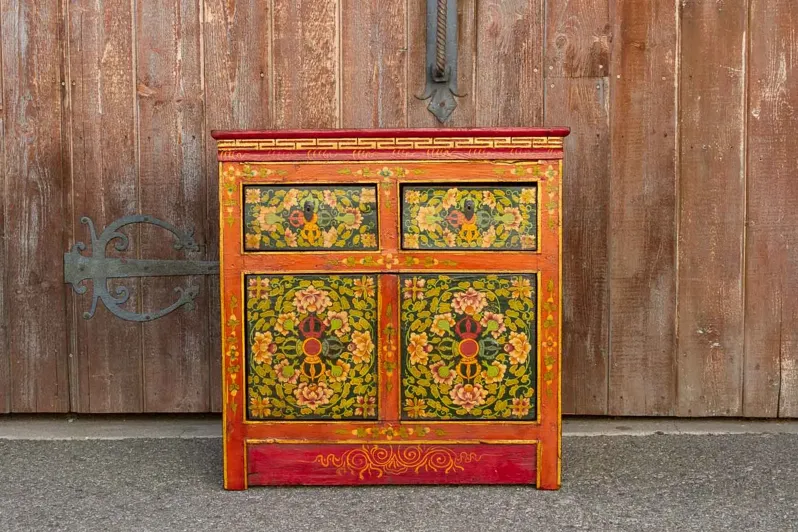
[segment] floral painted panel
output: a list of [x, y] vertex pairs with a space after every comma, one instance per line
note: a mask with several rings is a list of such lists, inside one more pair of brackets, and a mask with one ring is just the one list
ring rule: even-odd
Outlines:
[[378, 232], [376, 186], [245, 186], [244, 231], [245, 250], [249, 251], [349, 249], [362, 250], [373, 250], [378, 248]]
[[402, 187], [402, 244], [404, 249], [461, 249], [465, 248], [503, 250], [533, 250], [537, 248], [537, 186], [532, 183], [523, 185], [442, 187], [433, 185], [407, 186]]
[[536, 276], [527, 274], [495, 275], [454, 274], [450, 275], [401, 275], [402, 418], [536, 420]]
[[250, 275], [245, 278], [247, 289], [247, 400], [248, 418], [252, 420], [277, 419], [377, 419], [377, 295], [377, 278], [373, 275], [273, 275]]

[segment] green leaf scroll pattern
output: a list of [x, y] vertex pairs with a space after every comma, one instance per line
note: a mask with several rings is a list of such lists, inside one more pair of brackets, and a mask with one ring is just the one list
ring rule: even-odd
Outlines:
[[245, 211], [245, 248], [250, 251], [309, 249], [344, 249], [373, 250], [378, 249], [378, 234], [376, 189], [375, 185], [351, 186], [252, 186], [244, 187]]
[[404, 249], [480, 249], [533, 250], [537, 248], [537, 189], [535, 184], [525, 184], [499, 187], [469, 186], [450, 188], [430, 186], [404, 186], [402, 194], [403, 201], [402, 218], [403, 230], [402, 241]]
[[536, 276], [523, 274], [481, 275], [458, 274], [454, 275], [401, 275], [402, 419], [487, 419], [536, 420], [536, 382], [537, 368], [536, 339]]
[[247, 287], [247, 413], [250, 420], [348, 419], [377, 420], [377, 278], [373, 275], [331, 275], [325, 276], [303, 275], [249, 275], [245, 279]]

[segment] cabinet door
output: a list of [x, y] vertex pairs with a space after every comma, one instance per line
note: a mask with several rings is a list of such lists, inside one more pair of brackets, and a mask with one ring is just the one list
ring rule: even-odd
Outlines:
[[247, 352], [247, 416], [248, 420], [376, 419], [378, 410], [376, 337], [378, 309], [376, 292], [377, 280], [376, 275], [247, 275], [245, 279], [247, 290], [246, 340]]
[[537, 274], [472, 274], [400, 275], [401, 288], [402, 419], [481, 420], [535, 420], [537, 416], [536, 394], [537, 358], [536, 342]]

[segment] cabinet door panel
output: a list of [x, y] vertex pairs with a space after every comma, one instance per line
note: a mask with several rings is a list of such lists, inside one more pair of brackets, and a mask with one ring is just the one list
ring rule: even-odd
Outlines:
[[358, 250], [378, 250], [378, 231], [376, 185], [343, 186], [339, 185], [294, 186], [290, 185], [245, 185], [244, 190], [244, 251], [284, 251], [341, 249]]
[[537, 250], [538, 213], [537, 204], [538, 189], [536, 183], [514, 185], [403, 185], [402, 190], [402, 248], [410, 249]]
[[376, 292], [377, 280], [376, 275], [247, 275], [245, 279], [247, 290], [246, 341], [247, 351], [247, 417], [251, 420], [282, 419], [377, 419], [377, 362], [376, 339], [378, 309]]
[[536, 381], [537, 369], [536, 340], [537, 274], [484, 275], [480, 274], [400, 275], [401, 288], [402, 419], [426, 419], [536, 420]]

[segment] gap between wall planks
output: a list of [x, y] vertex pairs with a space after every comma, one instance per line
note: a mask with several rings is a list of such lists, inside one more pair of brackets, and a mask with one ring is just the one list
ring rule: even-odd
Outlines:
[[17, 412], [64, 412], [69, 406], [67, 359], [67, 329], [62, 269], [63, 221], [66, 217], [63, 202], [68, 184], [63, 172], [64, 156], [61, 131], [62, 109], [62, 16], [59, 3], [36, 3], [19, 0], [2, 0], [0, 7], [2, 26], [3, 132], [4, 200], [4, 314], [6, 322], [6, 341], [2, 349], [3, 365], [9, 368], [7, 386], [1, 394], [10, 398], [4, 408]]
[[681, 2], [681, 48], [691, 52], [681, 54], [679, 91], [680, 143], [679, 170], [678, 321], [677, 361], [678, 365], [677, 416], [738, 416], [742, 414], [743, 353], [743, 252], [745, 225], [745, 133], [746, 47], [748, 1], [727, 4], [712, 2]]
[[552, 2], [547, 4], [546, 19], [544, 86], [545, 102], [545, 126], [567, 125], [573, 130], [565, 140], [563, 256], [563, 413], [606, 415], [608, 398], [607, 380], [609, 339], [608, 236], [610, 186], [609, 131], [609, 84], [607, 73], [609, 69], [610, 17], [608, 0], [586, 0], [581, 2]]
[[750, 33], [747, 150], [748, 178], [748, 226], [746, 247], [745, 372], [743, 415], [759, 417], [798, 417], [798, 177], [798, 146], [795, 109], [798, 104], [798, 15], [792, 0], [750, 0]]
[[[798, 256], [797, 186], [789, 171], [796, 167], [795, 124], [790, 113], [798, 97], [791, 59], [797, 55], [790, 1], [747, 0], [750, 10], [700, 0], [667, 5], [653, 0], [505, 1], [459, 1], [459, 101], [450, 126], [568, 125], [564, 245], [564, 412], [581, 414], [798, 416]], [[424, 2], [392, 3], [390, 9], [365, 8], [351, 0], [261, 0], [61, 1], [59, 7], [0, 0], [1, 170], [4, 179], [0, 258], [0, 411], [65, 411], [70, 408], [79, 412], [198, 411], [219, 410], [218, 280], [203, 277], [198, 308], [144, 326], [118, 321], [101, 308], [89, 323], [78, 316], [89, 304], [87, 296], [63, 298], [61, 256], [72, 241], [88, 239], [79, 215], [91, 215], [100, 227], [116, 217], [138, 211], [159, 215], [182, 226], [193, 225], [206, 249], [190, 258], [218, 258], [216, 147], [206, 134], [212, 128], [437, 126], [425, 103], [414, 97], [424, 89]], [[176, 256], [158, 231], [134, 232], [131, 247], [137, 256]], [[135, 304], [146, 308], [171, 301], [174, 280], [146, 280]]]

